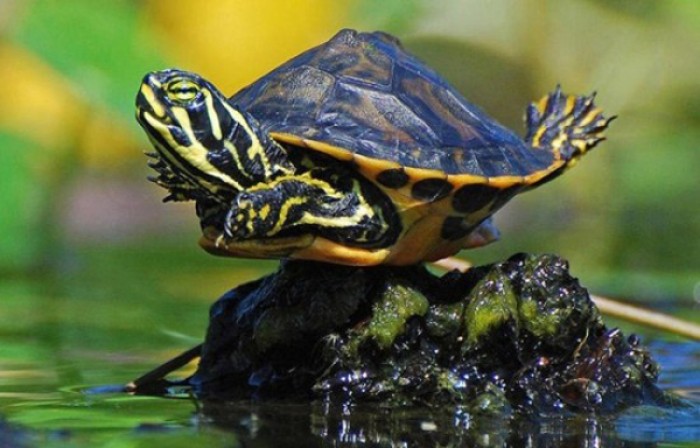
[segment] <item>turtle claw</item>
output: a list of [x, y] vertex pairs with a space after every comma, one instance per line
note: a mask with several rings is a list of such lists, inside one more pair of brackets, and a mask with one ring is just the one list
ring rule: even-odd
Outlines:
[[224, 225], [224, 235], [226, 240], [238, 240], [245, 239], [245, 226], [240, 224], [243, 224], [244, 216], [237, 207], [233, 207], [228, 213]]
[[236, 198], [233, 205], [227, 214], [224, 226], [225, 235], [227, 239], [240, 241], [246, 239], [265, 236], [266, 232], [270, 230], [267, 220], [261, 215], [261, 210], [265, 205], [263, 199], [253, 194], [242, 192]]

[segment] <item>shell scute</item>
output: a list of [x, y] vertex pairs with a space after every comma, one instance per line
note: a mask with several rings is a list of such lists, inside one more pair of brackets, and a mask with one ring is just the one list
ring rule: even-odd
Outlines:
[[535, 151], [521, 139], [470, 103], [434, 71], [403, 49], [397, 40], [383, 33], [359, 33], [344, 29], [328, 42], [306, 52], [279, 67], [232, 97], [230, 101], [239, 108], [248, 112], [259, 121], [263, 132], [284, 133], [338, 147], [369, 158], [386, 160], [407, 167], [441, 171], [450, 175], [467, 174], [479, 177], [506, 176], [525, 176], [553, 164], [553, 154], [548, 151]]

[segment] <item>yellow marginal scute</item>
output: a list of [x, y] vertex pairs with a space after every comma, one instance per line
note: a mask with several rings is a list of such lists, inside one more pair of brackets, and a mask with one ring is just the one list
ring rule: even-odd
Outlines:
[[[435, 178], [441, 178], [447, 180], [458, 188], [470, 184], [487, 184], [499, 188], [505, 188], [517, 185], [529, 185], [535, 183], [560, 167], [564, 162], [555, 161], [552, 165], [541, 170], [533, 172], [526, 176], [499, 176], [489, 177], [470, 174], [447, 174], [441, 170], [412, 167], [402, 167], [413, 183], [422, 179]], [[355, 161], [358, 166], [358, 171], [368, 179], [374, 180], [379, 172], [393, 168], [401, 168], [402, 166], [396, 162], [359, 155], [345, 149], [319, 141], [307, 139], [288, 133], [270, 132], [271, 138], [281, 142], [310, 149], [330, 156], [340, 161]], [[547, 102], [545, 97], [536, 105], [543, 112]]]
[[[447, 175], [444, 171], [433, 169], [421, 168], [409, 167], [405, 167], [404, 170], [409, 177], [414, 181], [423, 179], [432, 178], [446, 179]], [[478, 176], [474, 176], [474, 178], [478, 178]]]
[[495, 177], [487, 177], [487, 184], [494, 187], [503, 189], [516, 185], [521, 185], [527, 183], [524, 176], [499, 176]]
[[402, 167], [399, 163], [387, 160], [367, 157], [355, 153], [354, 158], [358, 165], [358, 169], [363, 175], [369, 179], [375, 179], [380, 173], [389, 169], [397, 169]]
[[328, 155], [340, 161], [351, 161], [357, 156], [346, 149], [315, 140], [307, 139], [288, 133], [270, 132], [270, 136], [275, 140], [281, 142], [311, 149]]

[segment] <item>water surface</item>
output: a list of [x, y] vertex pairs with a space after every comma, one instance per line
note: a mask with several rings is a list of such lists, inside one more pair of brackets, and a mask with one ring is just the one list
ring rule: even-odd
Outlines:
[[[615, 442], [620, 446], [669, 446], [700, 446], [700, 407], [678, 410], [640, 408], [605, 418], [548, 416], [536, 421], [466, 414], [458, 409], [386, 409], [380, 404], [337, 408], [321, 402], [229, 403], [199, 403], [183, 394], [171, 398], [131, 396], [97, 386], [123, 384], [182, 351], [200, 342], [206, 330], [208, 306], [230, 287], [273, 270], [275, 263], [217, 259], [188, 250], [146, 248], [138, 249], [84, 250], [66, 256], [44, 273], [5, 275], [0, 280], [0, 446], [316, 446], [358, 445], [389, 446], [593, 446]], [[661, 386], [700, 404], [700, 344], [626, 327], [625, 334], [634, 331], [641, 335], [662, 367]], [[674, 302], [674, 312], [687, 317], [698, 316], [697, 309]], [[181, 374], [190, 373], [195, 366], [188, 366]]]

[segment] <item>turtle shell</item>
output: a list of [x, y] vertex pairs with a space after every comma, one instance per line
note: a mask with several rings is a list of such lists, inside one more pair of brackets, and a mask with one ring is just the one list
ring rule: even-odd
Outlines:
[[[329, 148], [341, 148], [364, 159], [380, 160], [396, 166], [439, 171], [448, 175], [464, 175], [468, 178], [479, 177], [523, 177], [552, 166], [554, 154], [547, 150], [534, 150], [519, 137], [489, 117], [463, 97], [433, 70], [404, 50], [398, 40], [382, 32], [362, 33], [344, 29], [326, 43], [311, 49], [282, 65], [230, 98], [231, 103], [258, 119], [261, 130], [283, 141], [298, 143], [294, 139], [323, 143]], [[385, 181], [389, 183], [400, 181], [387, 174]]]
[[450, 256], [462, 249], [486, 244], [496, 239], [497, 233], [489, 217], [516, 194], [553, 179], [604, 138], [602, 132], [609, 122], [593, 104], [593, 97], [564, 96], [559, 88], [527, 109], [527, 142], [502, 126], [466, 100], [438, 74], [404, 50], [398, 40], [384, 33], [361, 33], [344, 29], [326, 43], [305, 52], [270, 72], [229, 99], [233, 107], [246, 112], [256, 132], [271, 137], [292, 151], [299, 149], [322, 153], [350, 166], [385, 194], [401, 224], [394, 227], [394, 239], [385, 246], [371, 248], [309, 234], [297, 237], [218, 243], [221, 239], [217, 229], [203, 238], [202, 246], [213, 253], [233, 256], [284, 257], [366, 266], [380, 264], [406, 265]]

